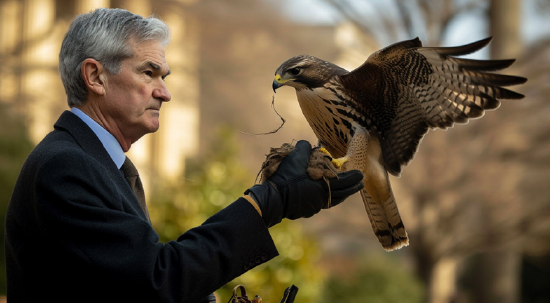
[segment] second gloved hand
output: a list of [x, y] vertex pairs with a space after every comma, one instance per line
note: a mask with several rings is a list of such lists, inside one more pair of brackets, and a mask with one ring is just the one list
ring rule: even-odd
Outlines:
[[[307, 167], [312, 149], [309, 142], [302, 140], [297, 143], [295, 148], [280, 164], [276, 172], [263, 184], [256, 185], [246, 191], [257, 203], [261, 211], [265, 223], [269, 227], [281, 222], [282, 218], [294, 219], [311, 217], [322, 209], [338, 205], [348, 197], [363, 188], [363, 174], [357, 170], [339, 173], [337, 178], [329, 178], [329, 187], [324, 180], [312, 180], [307, 173]], [[330, 193], [330, 206], [329, 203], [329, 191]]]

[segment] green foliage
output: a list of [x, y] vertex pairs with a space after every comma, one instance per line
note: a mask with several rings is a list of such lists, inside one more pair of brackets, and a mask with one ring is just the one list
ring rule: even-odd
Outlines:
[[[21, 117], [15, 113], [9, 105], [4, 104], [0, 104], [0, 222], [2, 229], [4, 228], [6, 211], [8, 203], [21, 168], [26, 158], [34, 146], [27, 137], [27, 133]], [[5, 262], [3, 260], [0, 264], [0, 294], [6, 294]], [[0, 245], [0, 258], [5, 261], [5, 256], [4, 245]], [[1, 243], [4, 243], [4, 232], [0, 233]]]
[[422, 284], [407, 267], [401, 259], [385, 254], [371, 254], [364, 257], [358, 266], [357, 266], [344, 277], [332, 277], [326, 281], [324, 290], [322, 303], [344, 302], [349, 303], [361, 303], [365, 302], [374, 303], [401, 302], [399, 303], [416, 303], [425, 302], [424, 287]]
[[[183, 232], [201, 224], [210, 216], [222, 209], [243, 195], [244, 190], [252, 186], [255, 176], [244, 168], [237, 156], [238, 148], [234, 130], [221, 129], [216, 144], [201, 159], [195, 159], [187, 165], [185, 178], [175, 184], [168, 186], [155, 185], [157, 192], [153, 194], [149, 209], [155, 229], [160, 235], [161, 241], [165, 242], [175, 239]], [[260, 295], [264, 302], [279, 302], [286, 287], [295, 284], [300, 288], [297, 299], [301, 302], [317, 302], [320, 290], [325, 278], [324, 272], [315, 265], [319, 257], [319, 252], [314, 240], [304, 235], [298, 222], [286, 220], [269, 230], [279, 251], [280, 256], [248, 272], [229, 283], [217, 292], [223, 303], [231, 298], [232, 290], [237, 284], [245, 285], [249, 296]], [[255, 244], [250, 242], [251, 247]]]

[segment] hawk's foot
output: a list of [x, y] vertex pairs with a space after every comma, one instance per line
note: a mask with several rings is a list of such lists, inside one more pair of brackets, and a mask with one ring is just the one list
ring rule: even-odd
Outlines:
[[332, 155], [327, 151], [329, 150], [327, 150], [323, 147], [319, 147], [319, 149], [318, 147], [319, 151], [327, 155], [332, 158]]
[[342, 165], [347, 162], [349, 158], [347, 156], [335, 159], [325, 148], [322, 147], [318, 150], [332, 158], [332, 161], [331, 161], [333, 165], [337, 168], [341, 168]]
[[344, 157], [343, 157], [335, 159], [333, 158], [332, 162], [333, 164], [336, 168], [340, 168], [347, 162], [349, 158], [346, 156]]

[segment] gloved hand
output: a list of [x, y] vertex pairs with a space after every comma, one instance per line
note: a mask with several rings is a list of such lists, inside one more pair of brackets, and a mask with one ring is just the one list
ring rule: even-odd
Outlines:
[[338, 177], [328, 179], [330, 186], [330, 206], [329, 202], [329, 188], [324, 180], [312, 180], [307, 173], [307, 168], [312, 148], [309, 142], [302, 140], [296, 144], [296, 148], [281, 162], [276, 172], [266, 182], [254, 186], [245, 192], [253, 198], [258, 205], [262, 213], [262, 217], [267, 226], [270, 227], [281, 222], [282, 218], [294, 219], [311, 217], [322, 209], [338, 205], [351, 195], [357, 192], [365, 186], [362, 181], [363, 175], [360, 171], [355, 170], [339, 173]]

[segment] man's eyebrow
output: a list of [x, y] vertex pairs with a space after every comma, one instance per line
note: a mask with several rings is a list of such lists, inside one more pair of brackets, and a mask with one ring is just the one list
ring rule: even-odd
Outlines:
[[[140, 69], [147, 69], [145, 68], [149, 67], [154, 70], [157, 71], [161, 69], [161, 67], [157, 64], [150, 61], [147, 61], [142, 65]], [[171, 72], [169, 69], [168, 72], [162, 77], [165, 77], [171, 74]]]
[[150, 67], [155, 70], [159, 70], [160, 68], [160, 66], [152, 62], [147, 62]]
[[150, 68], [156, 71], [161, 69], [160, 65], [157, 64], [153, 62], [149, 61], [146, 61], [139, 65], [137, 69], [140, 70], [142, 70]]

